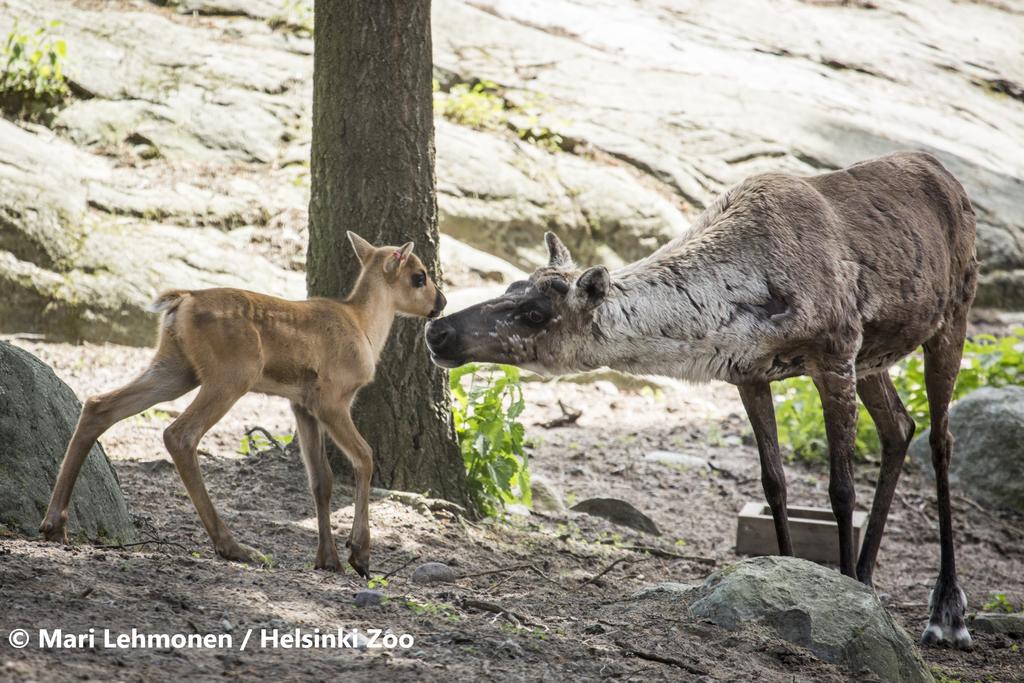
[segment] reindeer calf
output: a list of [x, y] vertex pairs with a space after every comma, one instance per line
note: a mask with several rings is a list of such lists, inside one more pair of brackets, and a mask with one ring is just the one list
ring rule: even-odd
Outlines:
[[349, 563], [362, 576], [369, 577], [370, 536], [367, 507], [374, 453], [354, 426], [349, 409], [358, 390], [373, 381], [376, 366], [396, 314], [437, 318], [447, 302], [407, 243], [402, 248], [375, 247], [352, 232], [347, 233], [363, 269], [346, 300], [318, 299], [290, 301], [237, 289], [177, 290], [161, 294], [154, 307], [163, 313], [156, 356], [141, 375], [123, 387], [88, 399], [69, 445], [41, 529], [48, 541], [66, 541], [67, 507], [82, 463], [97, 439], [113, 424], [163, 401], [172, 400], [199, 386], [197, 397], [164, 432], [164, 442], [219, 556], [244, 563], [262, 558], [257, 551], [237, 542], [217, 513], [206, 490], [198, 464], [197, 447], [201, 439], [244, 394], [253, 391], [285, 397], [291, 402], [317, 515], [319, 538], [316, 569], [340, 570], [340, 563], [330, 524], [330, 501], [333, 479], [322, 441], [323, 428], [352, 461], [355, 474], [355, 514], [349, 543]]

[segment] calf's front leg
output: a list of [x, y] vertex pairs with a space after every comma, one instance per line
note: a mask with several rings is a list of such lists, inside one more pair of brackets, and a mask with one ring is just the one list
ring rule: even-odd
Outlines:
[[291, 407], [296, 418], [300, 447], [316, 509], [318, 528], [318, 547], [315, 568], [334, 571], [340, 571], [341, 565], [335, 541], [333, 537], [330, 517], [331, 511], [331, 496], [333, 484], [333, 475], [326, 457], [319, 423], [306, 409], [294, 402]]
[[366, 579], [370, 578], [369, 563], [371, 537], [369, 525], [368, 503], [373, 465], [373, 451], [356, 428], [351, 418], [350, 409], [352, 397], [347, 397], [339, 406], [321, 410], [318, 416], [332, 438], [349, 459], [352, 464], [355, 478], [354, 517], [351, 533], [347, 545], [350, 551], [348, 561], [355, 571]]

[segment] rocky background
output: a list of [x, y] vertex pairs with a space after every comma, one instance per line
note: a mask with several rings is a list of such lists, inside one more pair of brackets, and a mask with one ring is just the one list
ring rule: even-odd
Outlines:
[[[438, 200], [450, 285], [482, 285], [514, 276], [515, 270], [470, 248], [478, 249], [525, 269], [539, 262], [541, 232], [555, 229], [580, 257], [613, 265], [637, 258], [678, 233], [724, 188], [753, 173], [774, 170], [813, 174], [904, 147], [937, 154], [967, 186], [979, 216], [979, 255], [984, 263], [979, 303], [1009, 310], [1024, 308], [1024, 11], [1014, 2], [871, 1], [838, 0], [720, 3], [600, 0], [434, 0], [433, 28], [439, 110], [436, 129]], [[308, 198], [313, 14], [305, 0], [1, 0], [0, 32], [61, 20], [72, 96], [46, 125], [0, 119], [0, 332], [39, 332], [53, 338], [149, 344], [153, 322], [143, 307], [161, 287], [235, 285], [301, 298]], [[482, 80], [484, 96], [458, 96]], [[484, 118], [459, 108], [484, 104]]]

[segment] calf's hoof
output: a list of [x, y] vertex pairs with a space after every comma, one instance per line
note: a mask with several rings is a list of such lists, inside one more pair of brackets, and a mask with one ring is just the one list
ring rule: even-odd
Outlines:
[[329, 553], [318, 552], [315, 565], [315, 569], [322, 570], [337, 572], [342, 570], [342, 565], [336, 549], [332, 549]]
[[41, 524], [39, 529], [46, 541], [68, 544], [69, 541], [66, 529], [66, 513], [64, 513], [56, 519], [46, 518]]
[[268, 563], [269, 558], [259, 551], [249, 546], [235, 542], [232, 542], [216, 548], [217, 555], [226, 560], [243, 563], [259, 565], [264, 565]]
[[349, 565], [362, 577], [368, 580], [371, 578], [369, 568], [369, 549], [364, 550], [360, 545], [348, 541], [346, 545], [350, 548], [350, 554], [348, 560]]

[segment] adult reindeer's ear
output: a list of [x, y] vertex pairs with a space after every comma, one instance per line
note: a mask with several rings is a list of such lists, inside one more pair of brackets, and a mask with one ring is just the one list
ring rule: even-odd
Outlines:
[[549, 231], [545, 233], [545, 240], [549, 254], [549, 267], [567, 268], [573, 266], [573, 261], [570, 252], [566, 247], [554, 233]]
[[367, 259], [373, 254], [375, 248], [367, 241], [352, 231], [347, 231], [347, 236], [360, 263], [365, 264]]
[[611, 283], [610, 274], [605, 266], [597, 266], [589, 269], [579, 276], [576, 282], [576, 290], [591, 308], [600, 304], [607, 296]]
[[414, 242], [408, 242], [400, 248], [389, 255], [384, 264], [384, 270], [387, 275], [393, 275], [398, 272], [402, 265], [413, 251]]

